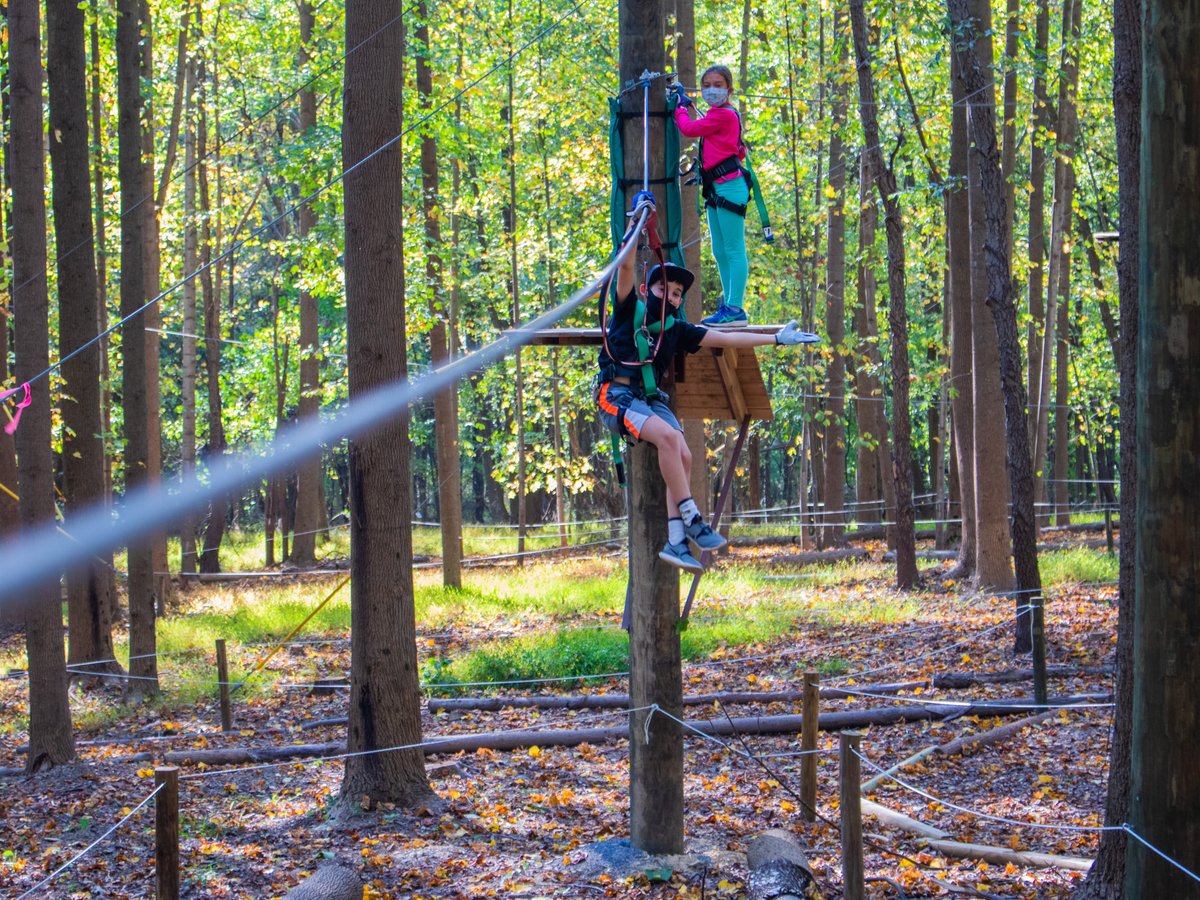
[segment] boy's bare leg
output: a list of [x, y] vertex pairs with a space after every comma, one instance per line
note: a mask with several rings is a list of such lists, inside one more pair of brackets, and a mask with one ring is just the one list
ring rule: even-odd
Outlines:
[[679, 516], [678, 503], [690, 496], [690, 486], [689, 481], [691, 457], [683, 435], [658, 417], [651, 417], [645, 422], [640, 435], [641, 439], [654, 445], [658, 452], [659, 467], [665, 482], [669, 517]]

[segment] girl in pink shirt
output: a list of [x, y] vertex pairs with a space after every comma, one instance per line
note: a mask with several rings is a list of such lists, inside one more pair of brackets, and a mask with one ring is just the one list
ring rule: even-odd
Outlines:
[[675, 110], [675, 122], [684, 136], [700, 138], [700, 158], [701, 180], [713, 252], [724, 294], [723, 300], [715, 314], [702, 320], [703, 325], [734, 327], [748, 325], [744, 302], [748, 271], [745, 237], [745, 216], [750, 197], [749, 184], [740, 165], [745, 156], [739, 113], [729, 102], [733, 93], [732, 74], [727, 66], [715, 65], [706, 69], [701, 78], [701, 96], [709, 108], [703, 117], [694, 120], [691, 115], [693, 102], [677, 83], [679, 105]]

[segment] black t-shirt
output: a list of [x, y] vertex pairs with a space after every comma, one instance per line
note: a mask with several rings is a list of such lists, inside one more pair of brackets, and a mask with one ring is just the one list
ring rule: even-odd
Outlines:
[[[635, 288], [618, 303], [608, 320], [607, 341], [612, 357], [602, 344], [598, 357], [598, 363], [606, 377], [623, 376], [638, 377], [640, 367], [622, 365], [621, 361], [638, 361], [638, 354], [634, 333], [634, 318], [636, 307], [637, 293]], [[662, 381], [677, 352], [696, 353], [708, 329], [687, 322], [681, 311], [677, 311], [675, 322], [664, 334], [653, 364], [656, 381]], [[659, 321], [662, 313], [662, 300], [650, 294], [646, 307], [647, 325]], [[654, 346], [658, 336], [652, 333], [650, 337], [650, 352], [654, 353]], [[667, 312], [671, 312], [671, 305], [667, 303]]]

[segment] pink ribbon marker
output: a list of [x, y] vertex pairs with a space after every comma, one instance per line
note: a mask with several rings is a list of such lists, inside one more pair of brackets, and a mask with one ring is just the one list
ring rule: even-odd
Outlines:
[[12, 416], [10, 421], [6, 424], [4, 430], [6, 434], [10, 435], [14, 434], [19, 424], [22, 411], [31, 404], [31, 391], [30, 384], [27, 382], [15, 388], [0, 393], [0, 401], [4, 400], [22, 390], [24, 390], [24, 396], [16, 405], [15, 412]]

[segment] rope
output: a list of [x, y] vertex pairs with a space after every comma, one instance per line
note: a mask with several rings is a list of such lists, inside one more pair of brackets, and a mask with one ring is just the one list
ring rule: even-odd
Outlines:
[[[532, 341], [536, 331], [553, 325], [570, 314], [607, 282], [634, 245], [628, 243], [591, 281], [558, 306], [527, 322], [521, 329], [502, 333], [495, 341], [416, 380], [402, 379], [359, 396], [336, 415], [297, 423], [277, 433], [259, 455], [250, 452], [222, 457], [209, 468], [206, 482], [194, 474], [181, 482], [179, 491], [166, 495], [155, 485], [147, 485], [128, 494], [120, 516], [115, 522], [111, 510], [102, 504], [80, 514], [75, 521], [76, 534], [86, 535], [73, 544], [57, 536], [52, 527], [35, 530], [0, 544], [0, 570], [7, 572], [7, 579], [0, 587], [0, 604], [13, 603], [28, 586], [42, 579], [58, 578], [62, 571], [96, 553], [166, 526], [205, 506], [211, 497], [229, 493], [299, 463], [318, 447], [362, 432], [420, 400], [450, 386], [463, 377], [488, 366]], [[643, 209], [636, 222], [642, 227], [650, 211]]]
[[135, 807], [126, 814], [115, 824], [78, 854], [35, 885], [17, 897], [17, 900], [24, 900], [52, 881], [57, 876], [73, 866], [86, 856], [97, 846], [109, 837], [129, 819], [150, 802], [165, 785], [159, 785]]
[[[462, 735], [455, 736], [384, 748], [344, 753], [329, 756], [264, 764], [247, 767], [214, 770], [181, 775], [180, 781], [197, 779], [315, 763], [320, 763], [415, 749], [426, 749], [460, 740]], [[627, 709], [610, 710], [588, 716], [575, 716], [574, 721], [602, 718], [616, 714], [629, 716], [653, 708], [646, 706]], [[494, 733], [497, 736], [501, 735], [553, 730], [555, 726], [551, 724], [511, 729]]]
[[280, 642], [258, 660], [244, 680], [239, 683], [238, 687], [244, 684], [259, 673], [274, 655], [322, 610], [337, 593], [350, 582], [352, 576], [346, 575], [302, 621]]

